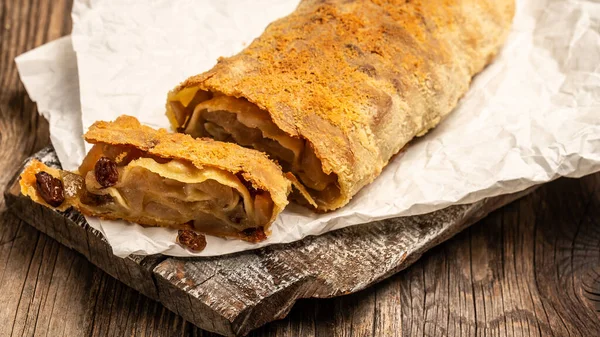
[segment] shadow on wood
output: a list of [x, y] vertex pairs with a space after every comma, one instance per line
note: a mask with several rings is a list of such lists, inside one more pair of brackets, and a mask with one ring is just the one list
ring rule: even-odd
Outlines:
[[[167, 307], [203, 329], [226, 335], [243, 335], [268, 322], [285, 317], [297, 299], [311, 297], [332, 297], [359, 291], [405, 268], [419, 258], [423, 252], [444, 241], [495, 209], [524, 195], [530, 191], [494, 198], [468, 205], [453, 206], [427, 215], [393, 219], [343, 229], [290, 244], [271, 246], [258, 250], [214, 258], [192, 259], [172, 258], [161, 256], [133, 256], [123, 259], [113, 256], [109, 246], [99, 232], [91, 228], [80, 214], [72, 210], [61, 213], [43, 207], [20, 195], [16, 178], [6, 196], [16, 214], [65, 245], [78, 251], [109, 274], [151, 298], [157, 299]], [[50, 166], [59, 165], [51, 148], [47, 148], [35, 156]]]

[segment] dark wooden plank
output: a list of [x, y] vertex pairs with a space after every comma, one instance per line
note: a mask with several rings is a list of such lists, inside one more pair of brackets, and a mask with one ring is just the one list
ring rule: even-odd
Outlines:
[[428, 251], [420, 260], [402, 272], [358, 293], [327, 300], [301, 300], [291, 311], [288, 317], [252, 332], [249, 336], [301, 336], [300, 330], [311, 336], [575, 336], [598, 336], [600, 331], [600, 314], [597, 304], [600, 300], [600, 240], [600, 173], [580, 179], [561, 179], [540, 188], [528, 196], [497, 211], [445, 243]]
[[[343, 229], [319, 237], [309, 238], [296, 243], [269, 247], [259, 250], [210, 259], [193, 259], [169, 258], [156, 266], [160, 300], [169, 308], [200, 327], [226, 335], [243, 335], [265, 323], [285, 316], [297, 299], [309, 297], [332, 297], [359, 291], [405, 268], [421, 256], [423, 252], [445, 240], [484, 216], [489, 212], [529, 192], [493, 198], [470, 205], [457, 206], [422, 216], [395, 219]], [[359, 325], [367, 331], [374, 330], [374, 321], [370, 319]], [[415, 291], [424, 291], [425, 285], [421, 279]], [[375, 302], [372, 308], [365, 310], [371, 312], [375, 310]], [[365, 315], [359, 314], [357, 319]]]
[[[50, 236], [57, 239], [63, 244], [81, 253], [89, 260], [113, 277], [134, 288], [143, 294], [153, 299], [158, 299], [157, 289], [153, 278], [152, 271], [154, 267], [162, 258], [161, 256], [151, 256], [147, 257], [133, 256], [124, 259], [118, 258], [112, 254], [112, 249], [100, 232], [90, 227], [81, 214], [73, 210], [68, 210], [64, 212], [56, 212], [37, 204], [31, 202], [25, 198], [19, 197], [19, 192], [17, 176], [11, 183], [11, 192], [6, 194], [7, 201], [11, 206], [11, 210], [19, 217]], [[35, 154], [34, 158], [42, 161], [49, 166], [60, 168], [58, 159], [50, 146]]]
[[[13, 203], [10, 199], [12, 211], [21, 219], [31, 224], [36, 228], [56, 239], [68, 247], [80, 252], [93, 263], [112, 276], [139, 291], [143, 294], [153, 299], [158, 299], [156, 288], [152, 275], [153, 264], [139, 265], [144, 259], [118, 258], [113, 255], [110, 246], [98, 232], [90, 228], [82, 228], [80, 224], [69, 219], [69, 213], [64, 218], [62, 213], [53, 212], [44, 207], [17, 199]], [[157, 257], [149, 257], [153, 262]]]
[[[599, 175], [577, 180], [560, 180], [542, 188], [533, 194], [494, 213], [485, 220], [431, 251], [405, 271], [359, 293], [332, 299], [300, 300], [285, 319], [267, 325], [253, 332], [250, 336], [410, 336], [412, 332], [445, 336], [460, 334], [494, 336], [598, 335], [598, 311], [600, 307], [599, 220], [600, 216]], [[0, 322], [0, 336], [80, 336], [215, 336], [210, 333], [194, 328], [161, 305], [128, 288], [85, 260], [106, 258], [106, 251], [93, 255], [93, 248], [78, 254], [29, 226], [4, 210], [4, 199], [0, 194]], [[0, 189], [4, 190], [24, 159], [48, 143], [47, 123], [40, 117], [19, 81], [13, 59], [19, 54], [70, 32], [70, 1], [17, 0], [0, 2], [0, 173]], [[153, 267], [158, 260], [133, 260], [147, 269]], [[78, 232], [60, 232], [72, 241], [81, 241]]]
[[[110, 324], [121, 326], [110, 331], [124, 331], [135, 336], [178, 336], [188, 333], [189, 329], [183, 320], [160, 305], [117, 281], [86, 260], [89, 256], [89, 250], [82, 249], [82, 255], [70, 249], [25, 223], [11, 213], [6, 212], [4, 193], [0, 193], [0, 323], [0, 336], [106, 336], [101, 331], [109, 331]], [[35, 105], [28, 97], [19, 79], [14, 58], [24, 52], [69, 33], [71, 28], [70, 12], [72, 0], [47, 1], [43, 0], [0, 0], [0, 190], [4, 191], [25, 159], [48, 144], [48, 126], [46, 120], [38, 115]], [[50, 234], [54, 236], [60, 233], [71, 241], [80, 242], [79, 232], [68, 231], [70, 227], [54, 227]], [[110, 293], [118, 293], [113, 310], [99, 310]], [[43, 220], [44, 214], [24, 208], [23, 212], [37, 217], [37, 221]], [[135, 261], [150, 271], [155, 263], [147, 261]], [[66, 218], [60, 217], [64, 224]]]
[[[403, 269], [420, 257], [422, 253], [465, 228], [491, 211], [530, 192], [526, 191], [513, 195], [491, 198], [474, 204], [455, 206], [426, 215], [388, 220], [340, 230], [319, 237], [309, 238], [293, 244], [268, 247], [264, 249], [208, 259], [185, 259], [150, 257], [152, 263], [141, 264], [146, 258], [141, 257], [121, 259], [112, 255], [110, 248], [100, 233], [90, 227], [75, 211], [57, 212], [35, 204], [31, 200], [20, 195], [16, 177], [12, 187], [6, 196], [16, 214], [40, 230], [51, 235], [69, 247], [82, 252], [95, 264], [117, 279], [152, 298], [158, 299], [169, 309], [202, 328], [226, 335], [243, 335], [268, 322], [285, 317], [297, 299], [308, 297], [332, 297], [359, 291]], [[50, 166], [59, 166], [51, 148], [46, 148], [34, 156]], [[81, 232], [87, 232], [86, 238]], [[364, 329], [372, 330], [372, 326]]]

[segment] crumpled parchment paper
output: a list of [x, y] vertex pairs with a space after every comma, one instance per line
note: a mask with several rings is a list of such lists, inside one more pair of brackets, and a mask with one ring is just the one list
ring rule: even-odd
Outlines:
[[[272, 237], [259, 244], [209, 237], [207, 247], [202, 253], [192, 253], [175, 244], [176, 231], [162, 228], [147, 228], [121, 221], [87, 220], [103, 232], [117, 255], [162, 253], [177, 256], [208, 256], [226, 254], [277, 243], [290, 242], [347, 226], [389, 218], [427, 213], [458, 203], [471, 203], [486, 197], [515, 192], [562, 176], [577, 177], [600, 171], [600, 3], [574, 0], [517, 0], [517, 11], [511, 35], [495, 62], [474, 79], [470, 90], [450, 117], [430, 133], [414, 142], [403, 155], [394, 159], [375, 182], [365, 188], [344, 208], [328, 214], [316, 214], [291, 204], [272, 226]], [[121, 114], [129, 114], [154, 127], [168, 127], [164, 106], [167, 92], [185, 78], [209, 69], [218, 57], [235, 54], [262, 32], [268, 23], [293, 11], [298, 0], [201, 0], [161, 1], [134, 0], [126, 2], [76, 0], [73, 9], [73, 35], [20, 55], [16, 60], [23, 83], [42, 114], [50, 121], [52, 141], [65, 168], [75, 169], [85, 153], [81, 135], [95, 120], [113, 120]]]

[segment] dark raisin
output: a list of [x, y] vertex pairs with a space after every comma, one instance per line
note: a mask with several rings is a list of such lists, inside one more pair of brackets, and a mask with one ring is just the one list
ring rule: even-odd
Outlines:
[[203, 250], [206, 246], [206, 239], [204, 235], [191, 230], [179, 230], [178, 233], [177, 242], [181, 245], [193, 251], [199, 252]]
[[267, 237], [264, 231], [264, 227], [255, 227], [251, 228], [247, 228], [243, 230], [242, 229], [242, 233], [248, 237], [251, 241], [257, 242], [264, 241]]
[[57, 207], [61, 205], [65, 200], [63, 182], [59, 179], [54, 177], [46, 172], [42, 171], [35, 174], [36, 180], [36, 184], [38, 192], [44, 201], [53, 207]]
[[117, 164], [113, 161], [106, 157], [102, 157], [95, 163], [95, 177], [98, 183], [103, 187], [109, 187], [113, 186], [117, 183], [119, 174], [118, 175]]

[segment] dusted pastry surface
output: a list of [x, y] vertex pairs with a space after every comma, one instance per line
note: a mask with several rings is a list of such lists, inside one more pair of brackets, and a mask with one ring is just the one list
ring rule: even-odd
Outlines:
[[[218, 137], [219, 129], [209, 124], [207, 129], [192, 132], [188, 127], [198, 105], [222, 95], [247, 101], [269, 115], [265, 123], [271, 122], [291, 138], [305, 141], [304, 149], [311, 149], [320, 163], [323, 177], [335, 177], [335, 184], [327, 183], [338, 191], [327, 198], [310, 189], [321, 210], [332, 210], [345, 205], [359, 190], [378, 176], [391, 157], [415, 137], [423, 135], [450, 113], [467, 90], [473, 76], [479, 72], [493, 59], [507, 36], [514, 13], [514, 0], [376, 1], [326, 1], [306, 0], [290, 15], [272, 23], [259, 38], [236, 56], [221, 59], [213, 69], [184, 81], [169, 94], [166, 113], [175, 129], [201, 136]], [[310, 180], [293, 170], [305, 186], [310, 184]]]
[[73, 206], [87, 215], [96, 216], [107, 219], [123, 219], [149, 226], [162, 226], [181, 229], [193, 229], [203, 233], [254, 241], [265, 240], [268, 228], [287, 203], [287, 196], [291, 190], [291, 183], [283, 174], [278, 166], [260, 152], [231, 144], [222, 143], [209, 139], [195, 139], [186, 135], [169, 133], [164, 130], [156, 130], [142, 125], [133, 117], [123, 116], [112, 122], [96, 122], [85, 135], [87, 141], [95, 144], [76, 173], [49, 168], [36, 160], [22, 173], [20, 182], [22, 193], [37, 202], [62, 210]]

